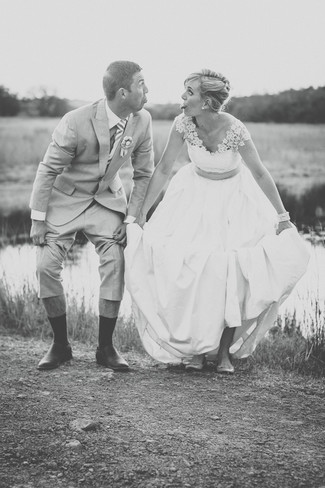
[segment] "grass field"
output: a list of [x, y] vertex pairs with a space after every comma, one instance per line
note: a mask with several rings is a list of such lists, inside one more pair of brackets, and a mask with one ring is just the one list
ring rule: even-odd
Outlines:
[[[325, 183], [325, 125], [248, 123], [247, 127], [251, 133], [263, 161], [277, 182], [294, 194], [301, 194], [316, 184]], [[32, 185], [37, 167], [43, 156], [50, 141], [52, 132], [59, 119], [39, 118], [0, 118], [0, 211], [2, 215], [8, 215], [14, 211], [19, 211], [27, 208]], [[155, 160], [158, 161], [166, 142], [171, 125], [171, 121], [154, 121], [153, 125], [154, 137]]]

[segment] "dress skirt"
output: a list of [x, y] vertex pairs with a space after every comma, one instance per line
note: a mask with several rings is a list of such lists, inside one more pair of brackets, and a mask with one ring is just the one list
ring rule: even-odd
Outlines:
[[309, 253], [305, 244], [294, 226], [276, 235], [277, 213], [244, 164], [238, 174], [230, 179], [212, 180], [197, 175], [194, 165], [190, 163], [180, 169], [171, 181], [163, 199], [149, 221], [142, 230], [137, 224], [129, 224], [127, 228], [128, 244], [125, 251], [126, 269], [126, 286], [131, 296], [135, 322], [146, 351], [156, 360], [167, 363], [178, 363], [197, 354], [217, 353], [221, 336], [225, 327], [235, 327], [234, 339], [230, 351], [234, 358], [248, 357], [276, 320], [279, 307], [288, 296], [307, 268]]

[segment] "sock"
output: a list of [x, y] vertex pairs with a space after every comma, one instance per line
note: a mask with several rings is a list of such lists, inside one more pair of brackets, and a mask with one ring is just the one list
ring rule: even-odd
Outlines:
[[112, 345], [112, 338], [117, 318], [110, 318], [99, 315], [99, 333], [98, 344], [100, 348], [108, 345]]
[[67, 332], [67, 327], [66, 314], [63, 314], [63, 315], [55, 317], [48, 317], [50, 323], [53, 331], [54, 341], [54, 342], [58, 343], [62, 345], [67, 345], [68, 343]]

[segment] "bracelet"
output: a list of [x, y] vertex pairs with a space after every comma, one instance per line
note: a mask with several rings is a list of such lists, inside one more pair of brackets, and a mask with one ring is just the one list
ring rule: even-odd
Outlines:
[[286, 212], [279, 214], [278, 214], [277, 218], [278, 216], [278, 221], [279, 223], [282, 222], [290, 221], [290, 217], [289, 212], [286, 211]]

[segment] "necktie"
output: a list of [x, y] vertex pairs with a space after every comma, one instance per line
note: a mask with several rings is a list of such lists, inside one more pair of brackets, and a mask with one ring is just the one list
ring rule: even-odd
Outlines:
[[112, 152], [114, 146], [118, 146], [117, 145], [124, 131], [126, 124], [127, 121], [125, 119], [121, 119], [118, 124], [113, 127], [110, 131], [110, 152]]

